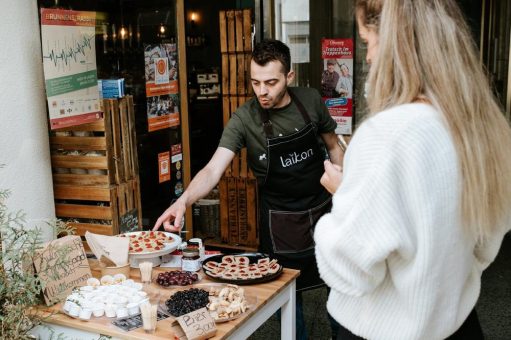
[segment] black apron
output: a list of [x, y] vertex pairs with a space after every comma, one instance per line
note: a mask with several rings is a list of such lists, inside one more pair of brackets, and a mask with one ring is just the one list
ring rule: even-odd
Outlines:
[[260, 109], [267, 145], [267, 157], [268, 161], [265, 179], [259, 186], [259, 213], [260, 247], [262, 251], [276, 258], [285, 267], [302, 270], [297, 280], [297, 290], [304, 290], [318, 287], [324, 284], [319, 275], [315, 259], [313, 234], [315, 225], [319, 218], [331, 209], [331, 196], [320, 183], [320, 179], [324, 171], [323, 162], [325, 158], [325, 153], [322, 147], [318, 143], [314, 125], [302, 104], [294, 94], [288, 89], [291, 98], [298, 108], [306, 124], [302, 129], [289, 135], [274, 137], [269, 114], [266, 110]]

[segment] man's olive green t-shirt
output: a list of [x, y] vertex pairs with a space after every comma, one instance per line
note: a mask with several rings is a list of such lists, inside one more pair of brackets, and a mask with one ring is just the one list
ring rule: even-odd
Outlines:
[[[256, 98], [253, 98], [237, 109], [225, 127], [218, 147], [224, 147], [236, 153], [240, 151], [243, 147], [247, 147], [247, 158], [248, 164], [256, 177], [264, 177], [267, 169], [266, 138], [262, 124], [262, 120], [259, 111], [260, 107]], [[318, 137], [318, 141], [322, 143], [320, 136], [321, 133], [335, 132], [336, 124], [330, 115], [318, 91], [311, 88], [304, 88], [295, 87], [287, 89], [293, 92], [303, 105], [315, 127], [315, 131]], [[305, 121], [293, 100], [289, 105], [281, 108], [269, 110], [269, 118], [272, 124], [274, 136], [285, 136], [300, 130], [305, 126]]]

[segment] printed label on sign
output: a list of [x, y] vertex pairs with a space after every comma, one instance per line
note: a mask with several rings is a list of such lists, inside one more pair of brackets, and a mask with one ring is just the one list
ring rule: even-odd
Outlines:
[[172, 157], [172, 163], [176, 163], [177, 162], [182, 161], [183, 157], [181, 152], [180, 154], [174, 155]]
[[167, 63], [168, 65], [168, 59], [166, 58], [155, 58], [154, 60], [155, 74], [155, 84], [159, 85], [162, 84], [168, 84], [169, 82], [169, 75], [168, 68]]

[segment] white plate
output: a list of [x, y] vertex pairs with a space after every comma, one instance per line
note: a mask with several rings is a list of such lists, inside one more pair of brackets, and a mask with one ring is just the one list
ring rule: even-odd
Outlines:
[[[155, 267], [161, 264], [160, 256], [168, 254], [172, 252], [177, 249], [182, 242], [181, 237], [175, 234], [168, 232], [164, 232], [167, 236], [172, 238], [175, 241], [171, 243], [165, 243], [163, 248], [159, 250], [150, 252], [142, 252], [138, 253], [130, 252], [129, 255], [130, 263], [130, 267], [134, 268], [138, 268], [141, 260], [148, 261], [152, 262], [154, 267]], [[123, 234], [127, 236], [135, 234], [136, 236], [142, 232], [130, 232]]]
[[[164, 247], [162, 249], [154, 251], [136, 252], [129, 252], [129, 255], [139, 258], [151, 257], [164, 255], [169, 253], [175, 250], [182, 242], [181, 238], [177, 235], [169, 232], [159, 231], [159, 233], [164, 233], [168, 237], [172, 238], [175, 241], [171, 243], [164, 243]], [[129, 233], [122, 234], [128, 237], [132, 235], [138, 235], [143, 232], [129, 232]]]

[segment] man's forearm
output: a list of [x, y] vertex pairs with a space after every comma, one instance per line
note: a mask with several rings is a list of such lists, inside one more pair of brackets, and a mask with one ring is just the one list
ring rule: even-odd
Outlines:
[[201, 198], [206, 196], [217, 184], [219, 180], [215, 175], [211, 173], [208, 168], [203, 168], [193, 179], [190, 183], [188, 187], [183, 194], [178, 200], [185, 204], [187, 208], [188, 207]]

